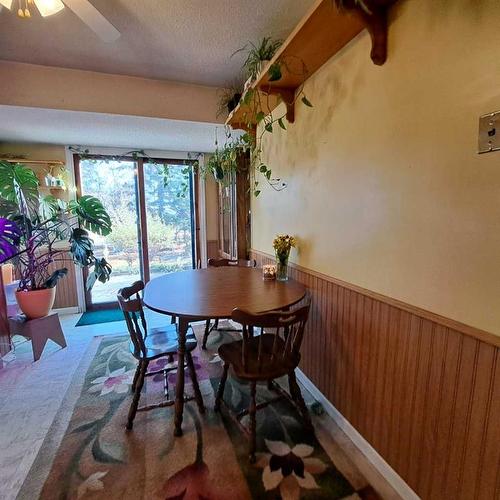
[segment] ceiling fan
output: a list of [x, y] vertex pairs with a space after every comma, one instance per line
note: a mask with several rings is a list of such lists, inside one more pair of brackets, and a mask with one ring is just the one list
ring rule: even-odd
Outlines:
[[35, 5], [42, 17], [47, 17], [57, 13], [66, 7], [70, 9], [105, 42], [112, 42], [116, 40], [120, 37], [120, 33], [91, 3], [87, 0], [64, 0], [64, 2], [60, 0], [0, 0], [0, 6], [3, 6], [10, 10], [17, 6], [17, 12], [18, 16], [28, 20]]

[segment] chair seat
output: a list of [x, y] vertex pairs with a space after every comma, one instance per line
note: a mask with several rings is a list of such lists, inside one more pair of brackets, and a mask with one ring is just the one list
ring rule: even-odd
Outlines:
[[258, 359], [259, 336], [254, 337], [247, 342], [247, 363], [246, 370], [243, 361], [242, 357], [243, 345], [243, 340], [236, 341], [224, 344], [220, 346], [218, 352], [221, 359], [232, 366], [235, 374], [238, 378], [255, 381], [264, 380], [268, 380], [280, 377], [287, 374], [298, 366], [300, 358], [288, 356], [282, 359], [280, 355], [285, 349], [285, 344], [284, 340], [280, 338], [276, 338], [277, 345], [275, 351], [278, 354], [273, 358], [272, 354], [275, 336], [270, 334], [262, 334], [262, 349], [260, 363]]
[[[146, 357], [143, 357], [142, 353], [137, 353], [134, 345], [131, 340], [129, 344], [130, 352], [137, 358], [150, 360], [167, 355], [173, 354], [177, 354], [178, 346], [178, 333], [176, 324], [172, 324], [164, 327], [151, 329], [144, 341], [146, 349]], [[192, 329], [189, 329], [186, 338], [186, 351], [191, 352], [197, 347], [197, 341]]]

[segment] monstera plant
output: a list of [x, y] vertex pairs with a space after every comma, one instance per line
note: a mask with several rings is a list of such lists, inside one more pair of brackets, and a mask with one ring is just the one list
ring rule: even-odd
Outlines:
[[98, 198], [90, 196], [82, 196], [77, 200], [67, 203], [50, 195], [40, 197], [38, 189], [39, 181], [34, 171], [24, 165], [0, 161], [0, 264], [10, 260], [15, 264], [19, 282], [16, 298], [22, 311], [30, 318], [44, 316], [51, 310], [55, 296], [56, 283], [68, 273], [67, 268], [63, 264], [69, 260], [67, 246], [57, 244], [62, 240], [69, 241], [69, 252], [73, 261], [80, 266], [89, 268], [87, 288], [91, 288], [97, 280], [104, 283], [110, 279], [111, 267], [104, 258], [99, 258], [94, 255], [94, 246], [89, 232], [105, 236], [111, 232], [111, 219]]

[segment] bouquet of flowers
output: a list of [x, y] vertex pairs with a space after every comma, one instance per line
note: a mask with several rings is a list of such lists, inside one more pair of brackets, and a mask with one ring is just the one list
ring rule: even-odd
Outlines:
[[279, 281], [286, 281], [288, 278], [288, 260], [291, 248], [296, 246], [296, 238], [287, 234], [278, 234], [273, 241], [273, 247], [275, 251], [277, 268], [276, 279]]
[[273, 246], [277, 258], [280, 262], [285, 263], [289, 256], [290, 250], [292, 247], [296, 247], [296, 238], [287, 234], [280, 234], [275, 237], [273, 242]]

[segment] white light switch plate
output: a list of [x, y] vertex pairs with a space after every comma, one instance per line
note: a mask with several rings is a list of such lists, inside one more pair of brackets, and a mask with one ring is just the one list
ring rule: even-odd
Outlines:
[[479, 125], [478, 153], [485, 153], [500, 150], [500, 111], [489, 113], [480, 117]]

